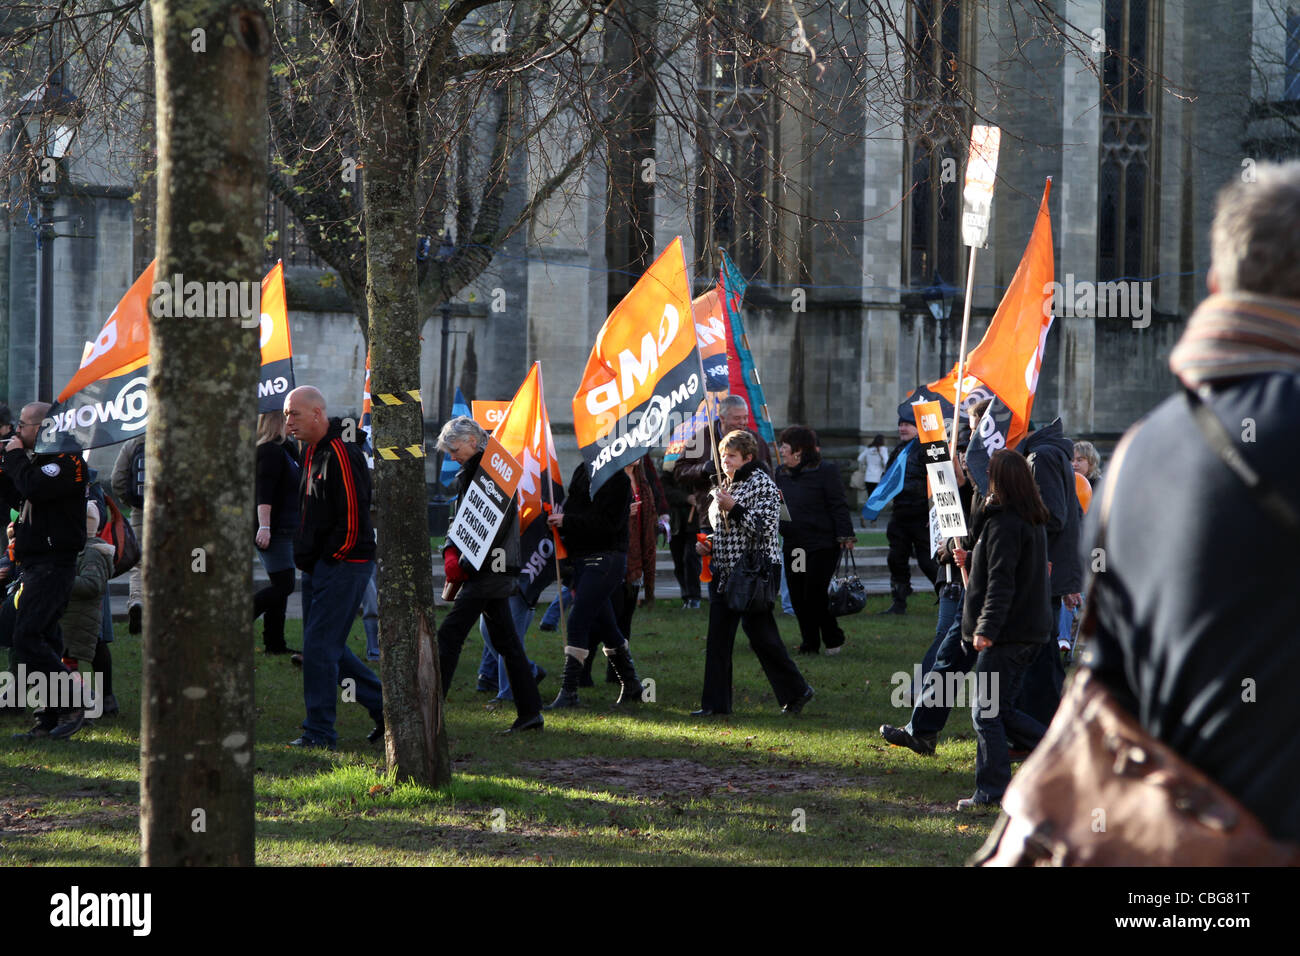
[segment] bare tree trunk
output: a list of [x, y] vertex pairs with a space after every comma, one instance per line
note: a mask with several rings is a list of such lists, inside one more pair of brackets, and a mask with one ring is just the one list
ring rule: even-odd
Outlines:
[[[378, 543], [381, 669], [384, 688], [388, 763], [400, 778], [439, 788], [450, 783], [450, 757], [444, 722], [433, 625], [431, 557], [426, 521], [425, 459], [411, 455], [407, 449], [424, 447], [421, 406], [409, 401], [393, 407], [377, 401], [372, 406], [376, 453], [376, 502], [384, 527]], [[355, 30], [360, 55], [369, 60], [364, 82], [353, 76], [353, 97], [360, 142], [367, 265], [366, 300], [369, 315], [372, 391], [406, 396], [407, 390], [419, 389], [420, 315], [416, 269], [416, 125], [408, 90], [403, 4], [394, 0], [360, 0]], [[392, 449], [397, 458], [386, 458], [382, 449]]]
[[[145, 587], [141, 799], [142, 862], [146, 865], [250, 865], [254, 862], [253, 669], [251, 546], [254, 527], [253, 470], [259, 339], [256, 319], [243, 322], [204, 294], [201, 313], [152, 319], [149, 428], [146, 448]], [[261, 5], [237, 0], [151, 0], [157, 50], [158, 186], [157, 279], [169, 293], [178, 276], [188, 283], [252, 282], [259, 289], [262, 270], [262, 221], [266, 190], [266, 101], [269, 37]]]

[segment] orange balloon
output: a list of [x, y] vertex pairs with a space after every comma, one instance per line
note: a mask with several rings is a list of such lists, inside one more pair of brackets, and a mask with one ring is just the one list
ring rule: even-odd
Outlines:
[[1076, 493], [1082, 508], [1083, 513], [1087, 513], [1092, 499], [1093, 493], [1091, 484], [1085, 476], [1076, 472], [1075, 477]]

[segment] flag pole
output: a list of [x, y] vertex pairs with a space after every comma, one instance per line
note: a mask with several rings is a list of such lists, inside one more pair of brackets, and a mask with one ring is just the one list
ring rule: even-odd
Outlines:
[[[536, 361], [539, 382], [537, 384], [543, 419], [543, 429], [546, 442], [546, 486], [548, 498], [546, 511], [548, 516], [555, 512], [554, 491], [554, 482], [551, 475], [551, 448], [553, 444], [548, 413], [546, 408], [543, 375], [540, 361]], [[559, 557], [560, 541], [558, 530], [553, 525], [550, 529], [553, 540], [553, 556], [555, 563], [558, 594], [557, 598], [560, 612], [560, 633], [563, 642], [567, 645], [567, 632], [565, 606], [563, 595], [564, 585], [561, 578]]]
[[[699, 365], [701, 387], [703, 391], [708, 420], [705, 425], [712, 452], [712, 456], [715, 467], [715, 486], [720, 488], [722, 473], [720, 453], [718, 447], [720, 439], [715, 440], [713, 436], [713, 421], [716, 410], [716, 403], [711, 403], [707, 380], [702, 360], [702, 353], [698, 337], [698, 327], [695, 323], [693, 313], [691, 317], [693, 332], [696, 342], [696, 352]], [[727, 521], [727, 512], [723, 511], [722, 516], [725, 525]], [[685, 266], [684, 248], [683, 250], [683, 261]], [[688, 287], [690, 285], [688, 268]], [[721, 295], [718, 300], [721, 304]]]
[[[951, 459], [956, 460], [959, 437], [959, 423], [961, 411], [962, 386], [964, 381], [966, 353], [971, 312], [977, 247], [972, 245], [970, 251], [965, 297], [963, 308], [963, 320], [954, 396], [953, 429], [950, 448]], [[968, 571], [963, 566], [962, 570], [963, 586], [969, 583]], [[967, 472], [966, 481], [972, 480]]]
[[959, 433], [958, 429], [962, 395], [962, 388], [965, 372], [965, 363], [972, 304], [973, 286], [977, 247], [971, 245], [968, 267], [968, 272], [963, 311], [963, 318], [954, 395], [954, 408], [951, 444], [951, 454], [955, 461]]

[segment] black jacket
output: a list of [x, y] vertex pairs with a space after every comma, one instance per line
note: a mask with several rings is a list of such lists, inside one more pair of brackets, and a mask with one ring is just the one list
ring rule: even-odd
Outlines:
[[86, 490], [89, 470], [80, 455], [67, 453], [39, 454], [29, 459], [26, 450], [16, 449], [3, 455], [3, 473], [0, 477], [0, 496], [9, 507], [20, 512], [15, 529], [15, 558], [20, 563], [51, 561], [75, 562], [86, 541]]
[[787, 548], [800, 547], [810, 551], [837, 547], [839, 538], [854, 537], [854, 531], [839, 470], [833, 462], [820, 460], [810, 465], [800, 464], [791, 469], [782, 466], [776, 470], [775, 478], [792, 520], [780, 522], [780, 531]]
[[[1119, 469], [1106, 472], [1086, 519], [1080, 557], [1095, 576], [1087, 602], [1098, 618], [1085, 662], [1144, 727], [1240, 799], [1275, 837], [1300, 842], [1300, 733], [1296, 732], [1297, 690], [1300, 686], [1300, 581], [1295, 562], [1296, 537], [1281, 526], [1207, 444], [1180, 395], [1158, 406], [1140, 425]], [[1233, 436], [1241, 436], [1243, 420], [1254, 423], [1254, 442], [1235, 442], [1237, 452], [1300, 512], [1300, 445], [1296, 441], [1295, 413], [1300, 407], [1300, 375], [1274, 374], [1245, 378], [1214, 390], [1206, 403]], [[1097, 538], [1107, 486], [1115, 483], [1104, 542]]]
[[[720, 422], [715, 421], [709, 429], [701, 428], [689, 443], [672, 471], [666, 474], [671, 476], [673, 484], [684, 491], [682, 495], [696, 493], [698, 497], [706, 494], [716, 485], [717, 471], [713, 456], [715, 443], [722, 439]], [[750, 431], [757, 444], [757, 451], [755, 458], [770, 474], [772, 465], [770, 451], [766, 442], [757, 433]]]
[[[892, 520], [896, 518], [904, 521], [928, 520], [929, 506], [927, 491], [927, 475], [924, 459], [919, 441], [917, 441], [909, 455], [904, 474], [904, 483], [902, 488], [892, 500]], [[886, 467], [886, 471], [907, 443], [901, 441], [891, 452]]]
[[975, 545], [968, 562], [969, 576], [962, 612], [963, 639], [969, 643], [977, 635], [983, 635], [995, 644], [1048, 642], [1055, 630], [1051, 612], [1047, 564], [1047, 542], [1044, 526], [1029, 523], [993, 500], [982, 509], [973, 530]]
[[1051, 595], [1058, 596], [1080, 592], [1082, 584], [1082, 569], [1077, 555], [1082, 510], [1077, 497], [1075, 477], [1072, 467], [1073, 442], [1064, 436], [1060, 418], [1025, 438], [1019, 449], [1026, 457], [1044, 502], [1050, 513], [1047, 525], [1049, 559], [1052, 563], [1051, 580]]
[[333, 563], [340, 561], [361, 562], [373, 559], [375, 552], [374, 533], [370, 518], [371, 490], [370, 475], [359, 445], [343, 441], [341, 419], [331, 417], [328, 432], [319, 442], [305, 449], [299, 493], [300, 526], [294, 540], [294, 561], [299, 569], [310, 573], [318, 561]]
[[564, 520], [560, 528], [561, 539], [571, 558], [602, 552], [627, 552], [630, 510], [632, 499], [631, 482], [621, 468], [608, 478], [593, 499], [590, 494], [589, 466], [582, 462], [573, 474], [564, 503]]
[[[517, 586], [522, 563], [517, 498], [511, 497], [505, 515], [490, 546], [481, 568], [477, 569], [466, 559], [460, 566], [469, 578], [459, 593], [466, 597], [509, 597]], [[479, 468], [483, 452], [479, 452], [462, 466], [455, 479], [458, 500], [463, 503], [473, 477]]]
[[300, 521], [298, 496], [301, 469], [290, 442], [268, 441], [256, 446], [256, 474], [255, 491], [256, 505], [271, 505], [271, 528], [272, 532], [297, 531]]

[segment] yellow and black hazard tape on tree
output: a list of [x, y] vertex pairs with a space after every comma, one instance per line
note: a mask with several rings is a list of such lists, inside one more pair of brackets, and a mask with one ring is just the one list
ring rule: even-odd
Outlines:
[[418, 444], [404, 447], [395, 446], [379, 447], [377, 451], [380, 458], [386, 460], [399, 460], [405, 458], [425, 458], [426, 454], [423, 446]]
[[371, 403], [387, 406], [397, 406], [407, 404], [423, 404], [419, 388], [387, 393], [371, 392]]

